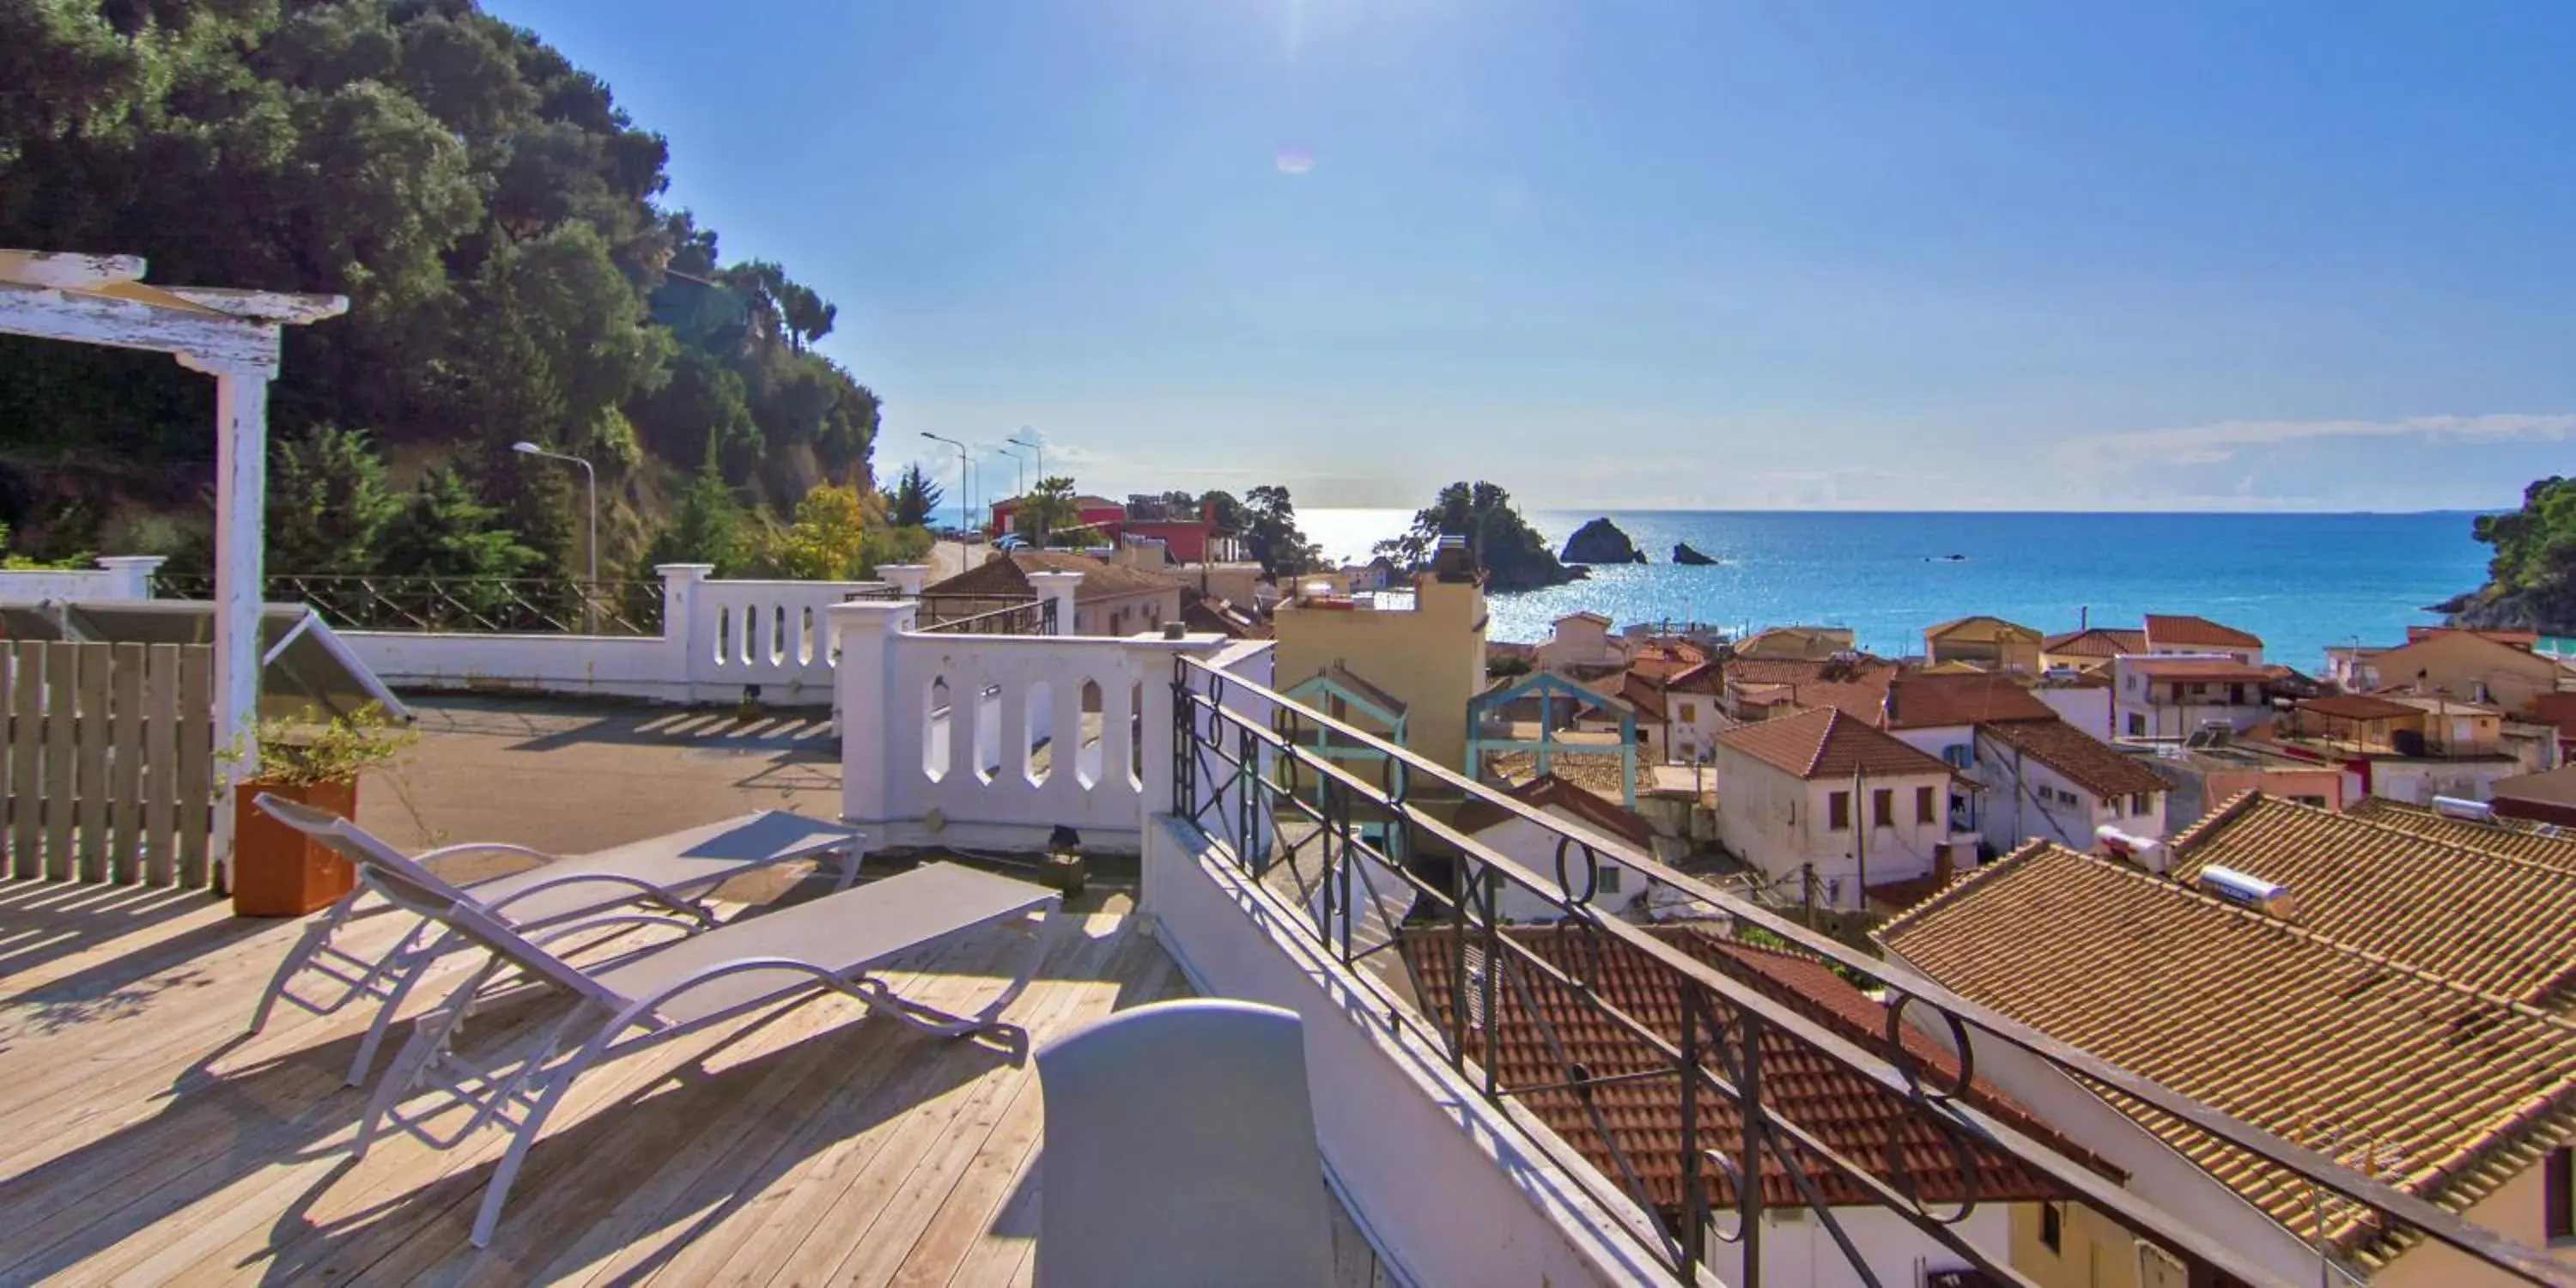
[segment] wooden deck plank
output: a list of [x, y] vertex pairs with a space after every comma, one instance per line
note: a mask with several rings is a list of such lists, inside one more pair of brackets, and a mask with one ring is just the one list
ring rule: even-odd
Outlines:
[[[573, 1090], [530, 1156], [491, 1252], [472, 1250], [466, 1233], [507, 1135], [491, 1129], [445, 1151], [394, 1134], [353, 1167], [344, 1152], [366, 1098], [337, 1085], [365, 1012], [318, 1017], [287, 1008], [256, 1039], [236, 1040], [252, 1002], [297, 926], [238, 927], [217, 903], [158, 912], [170, 891], [111, 886], [62, 892], [0, 884], [0, 957], [67, 924], [109, 926], [97, 941], [0, 984], [0, 1083], [35, 1093], [0, 1109], [0, 1282], [45, 1278], [94, 1283], [221, 1282], [676, 1284], [816, 1281], [923, 1284], [1027, 1281], [1042, 1103], [1032, 1066], [924, 1035], [831, 998], [748, 1018], [595, 1071]], [[1039, 1045], [1115, 1008], [1186, 991], [1161, 948], [1137, 930], [1121, 910], [1066, 917], [1036, 981], [1005, 1016]], [[992, 931], [928, 950], [893, 974], [904, 993], [955, 1010], [990, 994], [1017, 943]], [[505, 999], [467, 1026], [475, 1044], [528, 1032], [555, 1012]], [[364, 926], [361, 945], [401, 933], [401, 918]], [[406, 1010], [433, 1005], [442, 989], [430, 986]]]

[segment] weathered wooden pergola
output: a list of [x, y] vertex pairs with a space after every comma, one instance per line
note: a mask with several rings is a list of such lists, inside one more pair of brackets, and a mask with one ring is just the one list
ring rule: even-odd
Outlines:
[[[281, 328], [335, 317], [347, 309], [346, 297], [231, 289], [146, 285], [141, 257], [0, 249], [0, 333], [161, 352], [216, 380], [217, 491], [214, 548], [214, 727], [240, 739], [244, 754], [227, 762], [227, 783], [256, 771], [256, 743], [247, 733], [258, 709], [260, 672], [259, 627], [264, 577], [264, 518], [268, 385], [281, 368]], [[230, 828], [223, 827], [217, 843], [228, 851]]]

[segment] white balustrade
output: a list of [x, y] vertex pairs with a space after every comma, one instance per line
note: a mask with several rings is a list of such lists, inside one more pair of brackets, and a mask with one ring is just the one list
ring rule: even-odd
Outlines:
[[1180, 639], [929, 634], [916, 631], [917, 607], [908, 600], [834, 605], [842, 647], [838, 712], [843, 735], [844, 812], [880, 845], [935, 844], [1024, 848], [1043, 843], [1058, 825], [1078, 831], [1087, 850], [1136, 848], [1148, 813], [1169, 807], [1175, 654], [1221, 659], [1267, 679], [1270, 645], [1201, 634]]
[[87, 602], [137, 600], [152, 598], [152, 576], [164, 561], [162, 556], [109, 556], [96, 559], [96, 569], [46, 569], [0, 570], [0, 604], [28, 604], [46, 602]]

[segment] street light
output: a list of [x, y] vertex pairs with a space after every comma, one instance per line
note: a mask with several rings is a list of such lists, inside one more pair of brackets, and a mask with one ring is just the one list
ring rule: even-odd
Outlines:
[[958, 440], [923, 431], [922, 437], [954, 447], [959, 454], [961, 474], [960, 515], [960, 527], [961, 541], [969, 525], [968, 508], [970, 502], [971, 484], [968, 472], [969, 457], [967, 445]]
[[585, 633], [597, 634], [597, 595], [599, 549], [597, 528], [598, 512], [595, 470], [590, 462], [580, 457], [550, 451], [528, 441], [518, 441], [511, 446], [516, 453], [571, 463], [580, 466], [585, 474], [588, 505], [587, 556], [587, 573], [585, 591]]
[[1018, 470], [1017, 475], [1018, 486], [1015, 495], [1023, 496], [1027, 495], [1026, 473], [1027, 459], [1010, 449], [1018, 444], [1007, 444], [982, 449], [1003, 454], [1013, 459]]
[[[1035, 461], [1033, 467], [1043, 481], [1045, 477], [1043, 466], [1043, 452], [1036, 431], [1027, 426], [1022, 426], [1019, 435], [1007, 440], [1014, 445], [1027, 448], [1035, 455]], [[1022, 441], [1024, 435], [1028, 441]]]

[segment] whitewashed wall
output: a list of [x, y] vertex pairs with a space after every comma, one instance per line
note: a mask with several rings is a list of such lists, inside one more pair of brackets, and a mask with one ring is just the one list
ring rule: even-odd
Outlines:
[[[1890, 1288], [1907, 1288], [1923, 1283], [1925, 1271], [1969, 1268], [1970, 1263], [1894, 1212], [1871, 1207], [1835, 1208], [1836, 1219], [1877, 1282]], [[1761, 1281], [1810, 1288], [1863, 1288], [1867, 1283], [1823, 1224], [1803, 1207], [1767, 1212], [1762, 1227]], [[1958, 1235], [1994, 1256], [2010, 1250], [2010, 1204], [1980, 1205], [1953, 1229]], [[1711, 1249], [1711, 1272], [1724, 1283], [1743, 1283], [1740, 1246], [1716, 1243]]]
[[114, 556], [97, 558], [95, 570], [0, 570], [0, 603], [25, 604], [52, 601], [65, 602], [135, 600], [151, 598], [151, 577], [164, 561], [161, 556]]
[[884, 582], [709, 580], [707, 565], [665, 565], [658, 569], [664, 580], [664, 632], [660, 637], [352, 631], [340, 633], [364, 663], [394, 688], [495, 690], [635, 697], [679, 703], [720, 703], [738, 700], [747, 686], [758, 686], [763, 704], [781, 707], [821, 707], [833, 702], [834, 647], [829, 609], [857, 592], [881, 588]]

